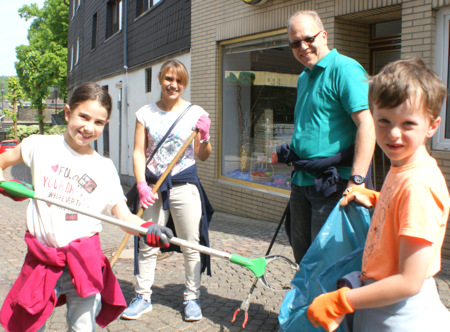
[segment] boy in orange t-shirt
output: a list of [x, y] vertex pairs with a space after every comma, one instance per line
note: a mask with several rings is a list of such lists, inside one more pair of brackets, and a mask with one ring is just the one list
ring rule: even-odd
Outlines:
[[367, 206], [374, 205], [375, 209], [364, 249], [361, 278], [363, 287], [351, 289], [347, 287], [317, 297], [309, 307], [307, 314], [310, 321], [316, 328], [320, 324], [326, 331], [335, 331], [347, 313], [355, 312], [353, 324], [354, 331], [362, 332], [373, 331], [437, 331], [450, 327], [450, 313], [441, 302], [433, 277], [440, 269], [442, 248], [449, 213], [450, 199], [446, 182], [434, 158], [429, 155], [425, 145], [426, 140], [434, 135], [440, 123], [440, 109], [446, 94], [446, 88], [435, 73], [427, 69], [421, 59], [416, 59], [399, 60], [385, 66], [382, 71], [371, 79], [369, 90], [369, 103], [374, 119], [377, 142], [391, 162], [391, 168], [379, 194], [362, 188], [352, 187], [345, 192], [341, 205], [346, 204], [353, 199]]

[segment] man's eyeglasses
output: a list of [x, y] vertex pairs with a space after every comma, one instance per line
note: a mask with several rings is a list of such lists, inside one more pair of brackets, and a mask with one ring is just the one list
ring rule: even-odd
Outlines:
[[289, 42], [289, 46], [293, 49], [297, 49], [297, 48], [301, 47], [301, 43], [303, 42], [308, 46], [314, 42], [316, 38], [323, 30], [322, 30], [313, 36], [310, 36], [305, 38], [302, 40], [295, 41], [291, 43], [292, 42]]

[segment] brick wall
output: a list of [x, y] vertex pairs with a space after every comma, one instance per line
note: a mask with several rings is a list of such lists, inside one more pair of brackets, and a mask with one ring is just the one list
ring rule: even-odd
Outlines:
[[270, 191], [254, 190], [241, 186], [229, 183], [224, 180], [217, 180], [219, 176], [218, 172], [220, 149], [220, 125], [221, 127], [219, 92], [220, 81], [219, 72], [219, 48], [217, 43], [223, 40], [286, 28], [287, 21], [291, 14], [298, 10], [307, 8], [311, 5], [312, 1], [270, 1], [262, 6], [251, 6], [235, 0], [227, 0], [215, 2], [213, 7], [210, 2], [199, 0], [193, 0], [191, 4], [192, 11], [191, 68], [191, 101], [202, 106], [209, 113], [212, 120], [211, 126], [213, 153], [205, 163], [198, 162], [199, 175], [215, 210], [277, 222], [281, 217], [288, 200], [286, 196], [274, 194]]

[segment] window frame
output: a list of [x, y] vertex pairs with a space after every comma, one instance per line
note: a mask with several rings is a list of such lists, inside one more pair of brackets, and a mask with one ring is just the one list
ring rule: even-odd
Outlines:
[[152, 90], [152, 67], [149, 67], [145, 69], [145, 91], [146, 93], [150, 93]]
[[74, 66], [77, 66], [78, 62], [79, 64], [80, 54], [80, 46], [79, 37], [77, 37], [76, 46], [75, 58], [75, 62]]
[[69, 69], [70, 73], [73, 69], [74, 65], [74, 47], [72, 44], [70, 48], [71, 50], [70, 65], [70, 71]]
[[164, 0], [136, 0], [136, 18], [141, 16], [143, 15], [164, 1]]
[[[123, 10], [123, 0], [107, 0], [106, 31], [106, 39], [110, 38], [122, 30]], [[117, 18], [117, 28], [115, 28], [115, 18]]]
[[[449, 84], [448, 74], [450, 57], [449, 50], [450, 45], [449, 41], [450, 35], [450, 8], [438, 10], [436, 18], [435, 61], [435, 70], [448, 90]], [[445, 132], [446, 124], [450, 126], [450, 118], [447, 118], [447, 98], [445, 98], [440, 112], [441, 120], [441, 124], [432, 139], [432, 149], [446, 151], [450, 150], [450, 138], [445, 138]], [[449, 106], [448, 114], [450, 115], [450, 104]]]
[[223, 170], [223, 146], [224, 142], [223, 137], [223, 118], [224, 114], [223, 103], [224, 96], [223, 92], [224, 84], [223, 69], [224, 65], [223, 50], [230, 46], [234, 47], [233, 44], [239, 47], [243, 44], [247, 43], [251, 45], [267, 38], [270, 40], [273, 37], [277, 36], [282, 37], [277, 41], [280, 42], [285, 36], [287, 47], [288, 43], [287, 31], [285, 28], [250, 36], [240, 37], [229, 40], [225, 40], [218, 43], [219, 52], [219, 64], [218, 68], [219, 86], [219, 117], [220, 125], [218, 126], [219, 142], [219, 158], [217, 166], [218, 170], [218, 179], [220, 182], [262, 192], [276, 194], [286, 197], [290, 196], [290, 189], [281, 188], [238, 179], [226, 176], [222, 174]]
[[97, 12], [95, 12], [92, 17], [92, 24], [91, 43], [91, 50], [97, 49], [96, 48], [97, 44], [98, 26], [98, 16]]

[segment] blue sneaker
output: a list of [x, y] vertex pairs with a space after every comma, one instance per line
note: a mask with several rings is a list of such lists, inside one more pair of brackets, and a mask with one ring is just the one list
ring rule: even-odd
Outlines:
[[141, 294], [136, 294], [136, 295], [132, 300], [129, 305], [124, 311], [121, 316], [121, 317], [126, 319], [133, 320], [140, 318], [141, 315], [148, 312], [152, 311], [152, 309], [151, 299], [150, 298], [147, 302]]
[[200, 304], [200, 300], [196, 299], [194, 300], [190, 300], [186, 301], [183, 303], [185, 306], [184, 310], [185, 314], [185, 321], [197, 321], [202, 319], [202, 313]]

